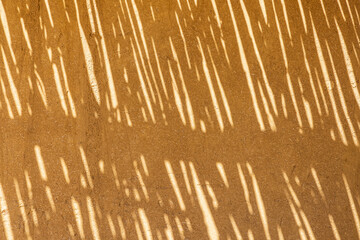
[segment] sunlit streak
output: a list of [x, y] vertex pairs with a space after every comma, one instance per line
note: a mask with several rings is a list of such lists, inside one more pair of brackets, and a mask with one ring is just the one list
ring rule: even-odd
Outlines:
[[331, 226], [334, 236], [336, 240], [341, 240], [341, 238], [336, 226], [333, 218], [332, 215], [329, 214], [328, 216]]
[[6, 239], [9, 240], [13, 240], [14, 238], [13, 231], [11, 225], [11, 221], [8, 207], [3, 190], [1, 182], [0, 184], [0, 207], [2, 220], [5, 232]]
[[168, 64], [171, 80], [173, 90], [175, 101], [176, 106], [180, 116], [181, 120], [184, 125], [186, 125], [186, 121], [185, 117], [182, 103], [179, 90], [177, 85], [173, 71], [169, 60], [168, 59]]
[[7, 107], [8, 113], [10, 119], [14, 119], [14, 115], [8, 98], [7, 95], [7, 93], [5, 85], [1, 76], [0, 74], [0, 82], [1, 86], [4, 99]]
[[88, 195], [87, 198], [87, 206], [88, 210], [89, 218], [90, 225], [93, 237], [96, 240], [100, 240], [100, 237], [98, 228], [96, 220], [96, 217], [94, 209], [91, 198]]
[[102, 49], [105, 64], [105, 68], [107, 76], [109, 89], [110, 93], [112, 106], [114, 109], [118, 107], [118, 102], [115, 87], [109, 59], [105, 42], [105, 37], [102, 30], [99, 13], [98, 12], [96, 2], [97, 1], [93, 0], [93, 4], [95, 12], [97, 23], [97, 25], [100, 37], [100, 41]]
[[133, 187], [132, 191], [133, 190], [134, 199], [138, 202], [142, 201], [141, 200], [141, 197], [139, 193], [139, 192], [136, 187]]
[[28, 240], [31, 240], [32, 238], [30, 233], [29, 222], [28, 218], [27, 217], [27, 213], [23, 199], [21, 195], [19, 184], [17, 180], [15, 179], [14, 178], [14, 183], [17, 197], [18, 201], [19, 207], [24, 224], [25, 232]]
[[[212, 25], [208, 26], [210, 27], [210, 30], [213, 41], [215, 45], [216, 50], [219, 54], [219, 49], [215, 36], [214, 32], [213, 27]], [[207, 47], [209, 48], [208, 45]]]
[[231, 112], [229, 104], [223, 87], [215, 64], [210, 50], [208, 46], [208, 51], [210, 55], [212, 65], [214, 70], [215, 76], [220, 92], [223, 102], [224, 107], [226, 112], [226, 114], [231, 125], [232, 127], [233, 125], [233, 121]]
[[12, 59], [15, 65], [17, 64], [14, 52], [12, 46], [12, 42], [9, 27], [6, 14], [2, 1], [0, 1], [0, 17], [3, 28], [4, 34], [5, 32], [5, 37], [9, 47]]
[[291, 211], [293, 215], [295, 221], [298, 227], [298, 229], [301, 240], [307, 240], [307, 238], [301, 221], [299, 215], [296, 210], [294, 204], [293, 205], [292, 201], [288, 195], [289, 194], [285, 191], [286, 196], [290, 206]]
[[[352, 23], [351, 26], [353, 27], [353, 31], [356, 37], [358, 44], [360, 41], [357, 31], [358, 32], [355, 26], [356, 26], [354, 20], [354, 19], [351, 8], [349, 4], [349, 1], [345, 1], [346, 5], [348, 9], [349, 15], [350, 13], [350, 18]], [[337, 24], [335, 17], [334, 16], [335, 22]], [[354, 7], [355, 9], [357, 8], [355, 7]]]
[[142, 231], [141, 231], [139, 223], [135, 214], [133, 213], [132, 212], [133, 221], [134, 219], [135, 228], [138, 240], [142, 240], [144, 239], [143, 236]]
[[67, 225], [69, 233], [73, 240], [75, 237], [75, 232], [72, 225], [69, 223]]
[[159, 60], [158, 54], [156, 48], [153, 38], [151, 38], [152, 42], [153, 49], [154, 51], [155, 59], [157, 64], [158, 72], [159, 73], [161, 82], [164, 92], [165, 95], [167, 100], [169, 99], [167, 89], [165, 83], [164, 78], [161, 67]]
[[186, 39], [185, 39], [183, 31], [181, 25], [179, 18], [177, 13], [175, 11], [175, 14], [176, 18], [180, 33], [181, 36], [183, 41], [185, 53], [188, 65], [188, 66], [191, 70], [191, 64], [188, 52], [187, 47]]
[[273, 108], [273, 111], [277, 117], [278, 113], [274, 95], [269, 83], [265, 69], [260, 54], [259, 50], [256, 43], [254, 33], [253, 33], [249, 15], [248, 14], [247, 10], [243, 1], [244, 0], [240, 0], [241, 5], [244, 15], [248, 31], [250, 36], [257, 60], [259, 64], [268, 95], [269, 95], [270, 101]]
[[266, 10], [265, 0], [259, 0], [259, 2], [261, 9], [263, 15], [265, 20], [266, 24], [268, 23], [268, 19], [267, 15]]
[[[139, 42], [136, 29], [135, 30], [135, 25], [131, 16], [130, 9], [128, 5], [128, 1], [126, 0], [125, 2], [129, 18], [135, 43], [136, 46], [140, 57], [140, 61], [144, 71], [145, 77], [145, 79], [149, 87], [150, 92], [152, 100], [156, 103], [156, 100], [154, 91], [151, 83], [150, 82], [148, 72], [145, 64], [144, 59], [141, 48]], [[131, 42], [131, 46], [134, 53], [135, 55], [136, 49], [135, 51], [134, 45], [132, 41], [132, 38], [130, 38]], [[142, 30], [142, 25], [139, 25], [139, 29], [137, 29], [141, 32]], [[148, 62], [149, 63], [149, 56], [147, 51], [146, 54]], [[138, 11], [137, 10], [136, 6], [133, 6], [134, 11]], [[140, 68], [140, 62], [139, 64], [139, 70]], [[138, 21], [138, 24], [141, 24], [141, 22], [139, 23]], [[142, 37], [141, 35], [142, 40], [144, 41]], [[151, 67], [150, 64], [149, 65], [149, 67]], [[147, 50], [147, 49], [148, 48], [144, 49]], [[139, 34], [144, 34], [142, 33]]]
[[250, 196], [246, 181], [245, 177], [240, 164], [238, 162], [237, 164], [237, 168], [239, 173], [239, 177], [243, 188], [244, 195], [247, 205], [249, 212], [252, 216], [253, 213], [253, 209], [250, 200]]
[[265, 131], [265, 127], [261, 113], [260, 109], [258, 105], [257, 98], [250, 71], [243, 46], [241, 41], [240, 34], [236, 21], [233, 10], [230, 0], [227, 0], [228, 5], [232, 20], [234, 28], [240, 55], [243, 70], [244, 70], [246, 77], [251, 96], [253, 105], [256, 115], [261, 131]]
[[319, 88], [322, 100], [322, 101], [324, 105], [326, 116], [329, 116], [329, 110], [327, 104], [327, 100], [326, 102], [325, 96], [322, 85], [321, 85], [319, 77], [317, 70], [317, 68], [313, 69], [315, 70], [315, 74], [318, 87]]
[[168, 240], [174, 240], [174, 237], [171, 225], [169, 219], [168, 215], [166, 214], [164, 214], [164, 218], [166, 225], [165, 234]]
[[287, 10], [286, 9], [286, 5], [284, 0], [281, 0], [282, 8], [285, 20], [286, 25], [290, 40], [291, 46], [292, 44], [292, 37], [291, 33], [290, 26], [288, 18]]
[[257, 182], [255, 175], [253, 172], [252, 168], [249, 163], [246, 163], [249, 173], [252, 179], [252, 182], [256, 201], [260, 215], [260, 216], [263, 226], [265, 234], [267, 240], [271, 239], [270, 235], [269, 230], [266, 212], [264, 203], [261, 196], [260, 189]]
[[[296, 117], [299, 124], [300, 129], [300, 133], [302, 133], [303, 130], [302, 129], [303, 125], [298, 106], [296, 99], [295, 93], [293, 88], [292, 81], [290, 77], [288, 66], [288, 62], [287, 55], [283, 38], [281, 31], [280, 25], [277, 14], [276, 15], [276, 10], [274, 2], [274, 0], [272, 0], [273, 10], [274, 11], [276, 24], [279, 36], [279, 39], [283, 57], [285, 65], [286, 71], [286, 77], [288, 86], [290, 93], [291, 99], [293, 103], [296, 114]], [[285, 110], [284, 113], [285, 116], [287, 113], [285, 114]]]
[[216, 0], [211, 0], [212, 6], [215, 13], [215, 18], [217, 22], [219, 28], [221, 28], [221, 25], [222, 21], [221, 23], [219, 12], [216, 4]]
[[209, 90], [213, 104], [214, 110], [216, 114], [217, 120], [219, 124], [220, 130], [223, 131], [224, 129], [224, 125], [220, 109], [217, 99], [214, 87], [212, 81], [209, 71], [207, 62], [204, 54], [202, 45], [199, 38], [197, 38], [198, 44], [202, 58], [202, 64]]
[[122, 239], [125, 240], [126, 238], [126, 234], [125, 227], [123, 223], [122, 218], [119, 216], [117, 216], [118, 224], [119, 224], [120, 232]]
[[193, 183], [197, 197], [199, 204], [201, 210], [203, 215], [204, 220], [207, 230], [208, 236], [210, 240], [215, 240], [219, 239], [219, 233], [217, 228], [213, 217], [205, 195], [203, 191], [195, 169], [194, 165], [191, 161], [189, 164], [193, 180]]
[[28, 32], [25, 26], [24, 20], [21, 16], [20, 20], [23, 32], [26, 42], [27, 45], [29, 49], [30, 53], [31, 56], [32, 54], [32, 50], [33, 52], [29, 37]]
[[12, 76], [10, 68], [8, 63], [6, 57], [3, 47], [1, 45], [1, 50], [3, 58], [5, 69], [5, 70], [8, 80], [10, 86], [10, 90], [12, 94], [18, 114], [20, 117], [22, 114], [22, 108], [18, 92]]
[[145, 209], [139, 208], [138, 211], [142, 226], [144, 230], [145, 236], [147, 240], [152, 240], [153, 238], [149, 222], [144, 210]]
[[92, 58], [90, 47], [86, 39], [86, 36], [83, 29], [81, 25], [79, 11], [78, 7], [77, 0], [74, 0], [77, 19], [79, 31], [85, 60], [89, 82], [91, 88], [97, 103], [100, 104], [100, 96], [99, 89], [95, 74], [93, 56]]
[[279, 235], [279, 240], [285, 240], [280, 226], [278, 225], [277, 224], [278, 237]]
[[308, 60], [305, 49], [304, 43], [302, 37], [300, 37], [301, 42], [302, 46], [302, 50], [303, 52], [306, 69], [307, 72], [309, 77], [309, 80], [314, 97], [318, 112], [321, 117], [322, 113], [319, 101], [318, 95], [316, 91], [316, 90], [312, 76]]
[[36, 69], [36, 65], [34, 71], [36, 78], [36, 84], [42, 100], [45, 107], [47, 110], [48, 105], [47, 101], [47, 97], [44, 84], [39, 74]]
[[336, 84], [341, 105], [347, 122], [353, 139], [354, 144], [359, 147], [359, 143], [357, 137], [356, 132], [351, 120], [347, 107], [344, 94], [343, 93], [338, 75], [335, 68], [333, 59], [331, 54], [330, 49], [327, 42], [326, 43], [326, 44], [328, 52], [330, 59], [330, 61], [332, 68]]
[[39, 223], [38, 224], [38, 219], [36, 211], [34, 207], [33, 201], [33, 197], [32, 186], [28, 172], [25, 170], [24, 174], [25, 176], [27, 189], [28, 191], [28, 197], [30, 201], [30, 205], [32, 217], [33, 221], [35, 226], [38, 227]]
[[74, 215], [78, 229], [81, 239], [85, 239], [83, 224], [83, 220], [79, 203], [72, 197], [71, 199], [72, 205], [72, 207]]
[[135, 160], [134, 162], [133, 162], [136, 174], [140, 184], [145, 197], [146, 201], [149, 201], [148, 191], [147, 190], [144, 182], [140, 172], [138, 168], [137, 163]]
[[187, 111], [190, 122], [191, 129], [194, 130], [196, 126], [195, 125], [195, 119], [193, 111], [192, 106], [188, 92], [183, 75], [178, 57], [173, 44], [171, 37], [169, 37], [170, 44], [172, 51], [174, 59], [177, 63], [178, 70], [181, 82], [183, 93], [184, 91], [184, 94], [186, 106]]
[[52, 14], [50, 8], [50, 6], [48, 0], [44, 0], [45, 2], [46, 7], [49, 17], [50, 22], [52, 27], [54, 27], [53, 19], [52, 18]]
[[178, 229], [179, 235], [180, 233], [180, 238], [183, 240], [185, 239], [183, 226], [182, 225], [179, 218], [176, 216], [175, 217], [175, 221]]
[[360, 108], [360, 96], [357, 84], [357, 80], [355, 76], [353, 67], [351, 61], [350, 56], [348, 52], [344, 38], [336, 20], [337, 19], [334, 19], [337, 29], [338, 32], [341, 45], [344, 56], [345, 63], [349, 78], [353, 93], [359, 108]]
[[131, 39], [131, 47], [133, 51], [133, 54], [137, 71], [139, 77], [140, 83], [147, 106], [151, 117], [153, 122], [155, 123], [155, 116], [153, 110], [148, 92], [145, 84], [144, 80], [139, 64], [134, 47]]
[[288, 116], [286, 104], [286, 102], [284, 94], [281, 94], [281, 99], [283, 111], [284, 116], [287, 120]]
[[95, 33], [95, 28], [94, 17], [92, 11], [91, 3], [90, 0], [86, 0], [86, 6], [88, 13], [90, 24], [92, 34], [93, 33]]
[[307, 32], [307, 26], [306, 19], [302, 3], [302, 0], [297, 0], [300, 10], [301, 16], [303, 23], [305, 31], [306, 34]]
[[185, 211], [186, 208], [182, 197], [181, 192], [176, 179], [170, 163], [170, 162], [166, 160], [165, 163], [166, 168], [167, 172], [169, 178], [173, 189], [175, 193], [181, 210], [184, 211]]
[[56, 212], [55, 202], [54, 201], [51, 191], [50, 187], [46, 186], [45, 188], [46, 194], [50, 204], [51, 208], [53, 212]]
[[[140, 34], [140, 35], [142, 42], [143, 47], [145, 51], [146, 58], [150, 71], [154, 85], [157, 92], [158, 97], [160, 102], [159, 102], [162, 109], [162, 101], [160, 93], [158, 87], [156, 80], [155, 82], [155, 78], [154, 74], [150, 60], [149, 52], [147, 47], [147, 43], [145, 37], [143, 28], [138, 9], [136, 4], [134, 0], [131, 0], [133, 9]], [[139, 52], [141, 53], [141, 50], [139, 45], [137, 39], [135, 39], [136, 43], [138, 47]], [[146, 74], [146, 68], [141, 55], [141, 58], [144, 68]], [[134, 30], [134, 36], [136, 37], [136, 34]], [[129, 13], [129, 18], [131, 18], [131, 16]], [[147, 73], [146, 76], [148, 78]], [[151, 86], [150, 81], [149, 84]], [[153, 91], [152, 88], [151, 91]]]
[[342, 16], [344, 21], [346, 21], [346, 18], [342, 7], [341, 4], [340, 0], [336, 0], [340, 10]]
[[303, 124], [302, 121], [298, 105], [296, 98], [295, 93], [293, 86], [292, 81], [290, 77], [290, 74], [287, 72], [286, 74], [287, 82], [291, 98], [295, 109], [297, 120], [299, 124], [300, 129], [299, 132], [302, 133]]
[[250, 240], [254, 240], [254, 236], [252, 230], [250, 229], [249, 228], [247, 233], [248, 235], [248, 239]]
[[42, 180], [46, 181], [48, 180], [47, 175], [43, 158], [41, 154], [41, 150], [39, 146], [37, 145], [35, 145], [34, 148], [36, 158], [38, 166]]
[[235, 221], [233, 216], [230, 214], [229, 213], [229, 218], [235, 234], [237, 240], [243, 240], [243, 239], [241, 235], [240, 231]]
[[224, 183], [227, 188], [229, 188], [229, 186], [228, 179], [227, 179], [224, 167], [222, 163], [217, 162], [216, 165], [217, 168]]
[[205, 181], [206, 188], [209, 195], [212, 201], [212, 204], [215, 210], [218, 208], [219, 204], [214, 191], [209, 182], [207, 181]]
[[186, 188], [188, 193], [191, 197], [191, 198], [193, 201], [192, 197], [192, 193], [189, 177], [187, 171], [186, 166], [184, 162], [184, 161], [181, 160], [180, 163], [181, 168], [183, 175], [185, 183]]
[[60, 49], [57, 50], [60, 52], [60, 56], [61, 70], [62, 70], [65, 87], [65, 90], [67, 94], [67, 96], [69, 103], [72, 114], [72, 115], [75, 119], [77, 117], [75, 105], [69, 86], [67, 76], [63, 59], [62, 54], [60, 50]]
[[316, 240], [316, 239], [310, 224], [305, 214], [302, 209], [299, 210], [300, 214], [300, 215], [304, 223], [305, 227], [306, 230], [309, 236], [309, 239], [312, 240]]
[[350, 206], [353, 216], [359, 239], [360, 239], [360, 221], [359, 217], [354, 200], [346, 177], [343, 173], [342, 175], [345, 187], [346, 192], [349, 200]]
[[108, 221], [109, 227], [113, 238], [117, 237], [116, 236], [116, 233], [115, 226], [111, 217], [108, 213], [106, 216]]
[[69, 172], [68, 174], [68, 169], [64, 160], [61, 156], [60, 159], [60, 160], [64, 176], [65, 180], [68, 184], [70, 183]]
[[90, 170], [86, 156], [84, 150], [82, 146], [79, 146], [79, 148], [81, 155], [82, 162], [86, 173], [87, 179], [91, 188], [93, 188], [93, 184], [92, 179], [90, 172]]
[[312, 25], [315, 43], [317, 51], [318, 57], [323, 75], [330, 99], [331, 104], [333, 109], [335, 119], [341, 139], [343, 143], [343, 144], [348, 145], [348, 143], [346, 137], [340, 117], [337, 109], [337, 105], [335, 99], [332, 89], [333, 88], [328, 71], [321, 47], [315, 27], [312, 18], [311, 14], [310, 13], [310, 17]]
[[307, 100], [304, 95], [304, 90], [300, 79], [298, 76], [298, 82], [301, 94], [301, 97], [303, 102], [306, 115], [310, 128], [313, 129], [314, 127], [314, 123], [312, 114], [311, 109], [310, 103]]
[[65, 98], [62, 86], [60, 79], [60, 78], [57, 66], [53, 63], [52, 65], [54, 76], [55, 83], [56, 87], [59, 97], [62, 108], [64, 111], [66, 116], [68, 116], [68, 112], [67, 105], [65, 101]]
[[118, 190], [120, 189], [120, 183], [117, 172], [116, 168], [114, 164], [111, 164], [112, 168], [112, 170], [115, 180], [115, 184]]
[[262, 87], [259, 81], [258, 80], [258, 84], [260, 95], [262, 100], [266, 115], [267, 115], [268, 121], [271, 129], [274, 133], [277, 129], [276, 128], [276, 125], [273, 117], [270, 111], [270, 109], [267, 101]]

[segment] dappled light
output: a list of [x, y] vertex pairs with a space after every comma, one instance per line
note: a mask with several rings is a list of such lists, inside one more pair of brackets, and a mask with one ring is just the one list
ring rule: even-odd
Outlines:
[[360, 88], [360, 3], [356, 0], [313, 1], [295, 0], [168, 0], [0, 0], [0, 151], [0, 220], [0, 239], [93, 239], [97, 240], [118, 239], [166, 240], [175, 239], [266, 239], [360, 239]]

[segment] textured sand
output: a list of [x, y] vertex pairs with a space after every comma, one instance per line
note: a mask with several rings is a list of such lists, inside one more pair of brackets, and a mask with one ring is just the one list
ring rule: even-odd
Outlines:
[[358, 0], [150, 0], [0, 0], [0, 206], [1, 214], [0, 239], [268, 239], [358, 239], [360, 235], [360, 176], [359, 138], [360, 134], [360, 95], [359, 91], [360, 67], [360, 4]]

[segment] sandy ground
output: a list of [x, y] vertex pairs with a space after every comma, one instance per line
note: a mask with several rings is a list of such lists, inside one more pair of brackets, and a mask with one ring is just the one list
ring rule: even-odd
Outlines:
[[0, 239], [215, 239], [360, 239], [360, 233], [360, 164], [360, 95], [359, 91], [360, 67], [360, 3], [356, 0], [292, 0], [9, 0], [0, 0], [0, 170]]

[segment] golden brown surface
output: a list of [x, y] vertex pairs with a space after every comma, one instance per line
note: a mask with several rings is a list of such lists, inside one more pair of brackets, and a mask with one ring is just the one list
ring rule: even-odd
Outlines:
[[357, 0], [54, 0], [0, 0], [0, 152], [0, 208], [1, 212], [0, 239], [301, 239], [360, 239], [359, 151], [360, 121], [360, 60], [360, 4]]

